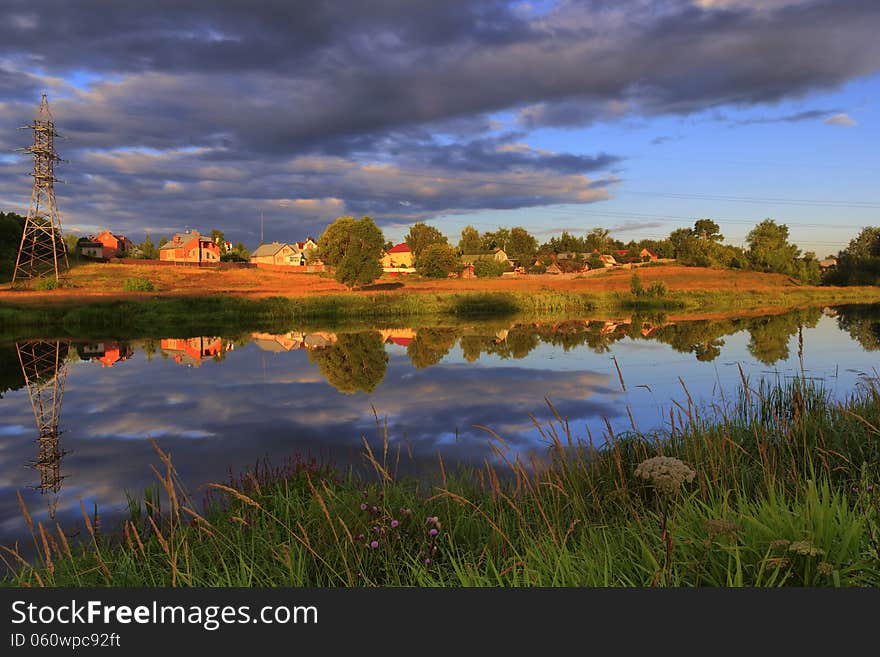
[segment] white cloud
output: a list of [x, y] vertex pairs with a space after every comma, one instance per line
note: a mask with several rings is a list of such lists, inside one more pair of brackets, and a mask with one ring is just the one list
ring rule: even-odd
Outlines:
[[828, 125], [847, 127], [853, 127], [859, 124], [846, 113], [839, 113], [825, 119], [824, 123]]

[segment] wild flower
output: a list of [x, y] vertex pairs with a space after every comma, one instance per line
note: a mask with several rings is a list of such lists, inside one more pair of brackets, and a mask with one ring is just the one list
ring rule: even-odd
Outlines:
[[822, 561], [817, 566], [817, 570], [820, 574], [827, 575], [831, 575], [834, 571], [834, 567], [832, 564]]
[[379, 547], [379, 543], [377, 540], [373, 540], [372, 542], [371, 540], [370, 547], [373, 549], [375, 549]]
[[771, 542], [770, 547], [774, 549], [783, 549], [787, 548], [792, 543], [786, 539], [777, 539]]
[[804, 556], [816, 556], [824, 554], [824, 550], [816, 547], [809, 540], [805, 540], [801, 541], [797, 541], [790, 544], [788, 550]]
[[437, 536], [439, 533], [439, 531], [435, 528], [431, 528], [429, 532], [429, 535], [433, 537], [433, 536]]
[[394, 519], [393, 519], [390, 524], [391, 528], [397, 528], [399, 525], [400, 524], [398, 520]]
[[721, 519], [709, 519], [705, 521], [706, 527], [712, 537], [724, 535], [735, 538], [740, 528], [735, 522]]
[[685, 463], [675, 457], [657, 456], [639, 463], [635, 471], [635, 476], [650, 482], [658, 493], [669, 495], [677, 494], [684, 484], [692, 482], [697, 473]]
[[365, 503], [361, 503], [360, 506], [361, 511], [366, 511], [367, 509], [367, 504]]

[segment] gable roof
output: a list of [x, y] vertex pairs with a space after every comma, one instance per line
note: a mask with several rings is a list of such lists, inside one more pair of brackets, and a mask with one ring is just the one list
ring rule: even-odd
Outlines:
[[388, 254], [395, 253], [411, 253], [410, 247], [405, 243], [400, 243], [396, 245], [387, 251]]
[[276, 255], [283, 247], [287, 246], [287, 243], [271, 242], [273, 243], [261, 245], [250, 254], [251, 257], [263, 257]]

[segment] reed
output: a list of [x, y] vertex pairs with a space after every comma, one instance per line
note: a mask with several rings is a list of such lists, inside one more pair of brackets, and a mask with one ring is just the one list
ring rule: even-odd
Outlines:
[[[397, 475], [401, 452], [377, 416], [378, 445], [364, 444], [365, 475], [295, 458], [280, 465], [259, 464], [235, 479], [212, 485], [199, 506], [185, 491], [169, 457], [157, 448], [156, 487], [142, 503], [135, 500], [120, 533], [96, 532], [86, 513], [87, 541], [50, 540], [51, 530], [36, 525], [23, 507], [37, 550], [29, 562], [13, 547], [5, 549], [6, 585], [29, 586], [740, 586], [880, 586], [880, 392], [872, 385], [859, 390], [843, 403], [834, 402], [826, 390], [806, 380], [753, 383], [744, 377], [741, 392], [709, 412], [695, 405], [683, 383], [683, 398], [664, 431], [579, 436], [555, 410], [552, 422], [535, 425], [549, 445], [547, 452], [529, 458], [513, 451], [501, 436], [486, 429], [497, 458], [477, 470], [451, 469], [439, 462], [437, 477], [429, 483]], [[682, 462], [679, 472], [694, 472], [671, 488], [662, 483], [662, 463]], [[661, 455], [651, 476], [645, 462]]]

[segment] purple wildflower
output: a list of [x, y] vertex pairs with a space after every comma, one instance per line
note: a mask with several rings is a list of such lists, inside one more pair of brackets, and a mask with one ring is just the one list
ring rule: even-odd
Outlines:
[[399, 524], [400, 524], [398, 520], [394, 519], [395, 520], [392, 520], [390, 524], [391, 528], [395, 528], [399, 526]]
[[434, 536], [438, 535], [439, 531], [435, 528], [433, 528], [429, 531], [429, 535], [433, 537]]
[[374, 540], [370, 543], [370, 547], [373, 549], [374, 549], [378, 548], [379, 544], [378, 541]]
[[365, 503], [361, 503], [360, 507], [361, 511], [366, 511], [367, 507], [367, 504]]
[[427, 565], [431, 563], [431, 559], [430, 558], [426, 558], [425, 560], [425, 564]]

